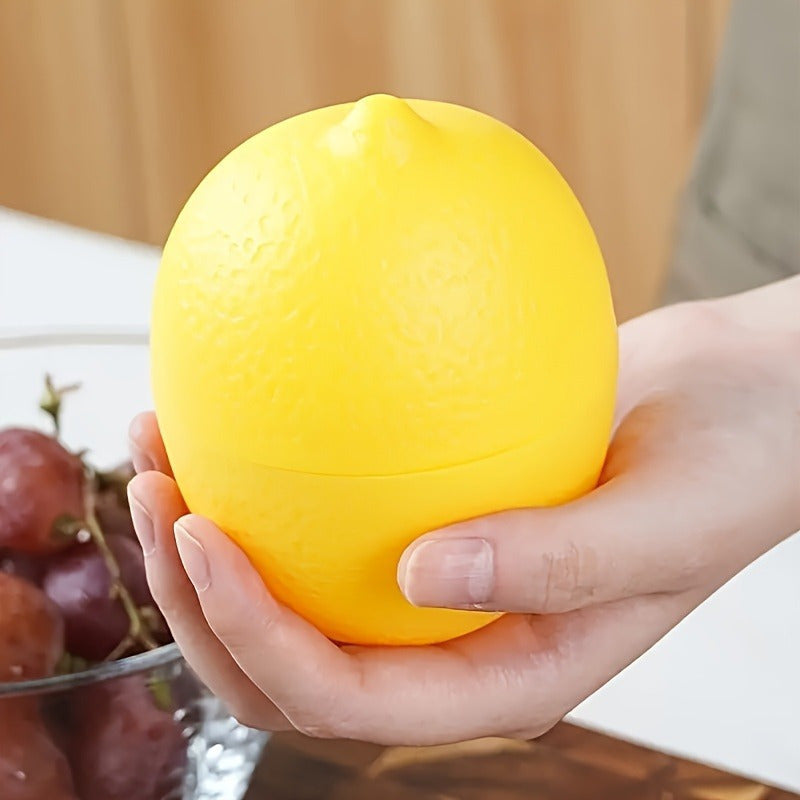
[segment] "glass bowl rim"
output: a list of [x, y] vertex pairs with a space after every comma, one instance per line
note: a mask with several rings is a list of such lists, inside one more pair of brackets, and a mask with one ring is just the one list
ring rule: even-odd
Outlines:
[[[111, 679], [139, 673], [181, 661], [182, 655], [177, 644], [173, 642], [145, 652], [114, 661], [102, 662], [82, 671], [14, 682], [0, 680], [0, 699], [17, 696], [54, 693]], [[92, 326], [57, 325], [53, 326], [27, 326], [18, 330], [0, 330], [0, 350], [26, 349], [42, 347], [121, 346], [146, 347], [148, 343], [148, 332], [138, 327], [127, 328], [110, 325]]]
[[49, 694], [142, 672], [155, 668], [172, 664], [183, 659], [177, 644], [173, 642], [145, 652], [114, 661], [102, 662], [80, 672], [60, 674], [47, 677], [15, 682], [0, 682], [0, 702], [3, 698], [34, 694]]

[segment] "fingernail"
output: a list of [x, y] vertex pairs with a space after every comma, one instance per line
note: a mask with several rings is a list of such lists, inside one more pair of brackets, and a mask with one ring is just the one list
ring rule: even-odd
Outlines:
[[208, 589], [211, 581], [208, 560], [201, 543], [191, 535], [179, 519], [175, 524], [174, 529], [178, 551], [184, 568], [197, 592], [203, 592]]
[[401, 561], [398, 571], [398, 580], [401, 589], [408, 600], [416, 606], [459, 608], [477, 606], [488, 601], [491, 597], [494, 581], [493, 551], [490, 542], [477, 538], [461, 539], [435, 539], [419, 542]]
[[155, 551], [155, 545], [154, 528], [152, 519], [145, 507], [134, 495], [129, 486], [128, 491], [129, 505], [134, 528], [145, 556], [149, 556]]
[[142, 472], [151, 471], [156, 469], [156, 465], [147, 453], [141, 449], [134, 439], [129, 437], [128, 446], [129, 444], [129, 451], [134, 469], [137, 474]]

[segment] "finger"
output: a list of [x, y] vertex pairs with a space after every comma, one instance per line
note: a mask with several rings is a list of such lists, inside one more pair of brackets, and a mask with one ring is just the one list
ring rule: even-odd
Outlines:
[[334, 735], [335, 731], [327, 726], [331, 720], [344, 721], [358, 703], [358, 672], [353, 661], [314, 627], [280, 604], [272, 597], [258, 574], [238, 547], [210, 521], [195, 515], [187, 515], [178, 520], [175, 527], [177, 546], [184, 567], [194, 586], [204, 615], [210, 627], [243, 671], [276, 705], [297, 728], [310, 735]]
[[209, 628], [201, 611], [193, 588], [186, 576], [177, 553], [173, 533], [174, 521], [187, 512], [175, 482], [159, 472], [147, 472], [134, 477], [129, 486], [129, 498], [136, 531], [146, 555], [145, 562], [148, 582], [154, 599], [163, 613], [171, 631], [185, 658], [208, 688], [223, 700], [233, 714], [243, 723], [270, 730], [283, 730], [291, 727], [287, 720], [242, 672]]
[[131, 422], [129, 429], [129, 449], [133, 466], [137, 473], [154, 470], [172, 476], [172, 472], [154, 412], [150, 411], [138, 414]]
[[[432, 743], [482, 736], [498, 724], [499, 713], [507, 713], [509, 686], [503, 679], [503, 667], [491, 668], [489, 662], [515, 661], [516, 652], [502, 636], [493, 639], [493, 646], [481, 650], [487, 664], [482, 672], [468, 656], [439, 647], [338, 648], [314, 628], [274, 600], [242, 552], [208, 520], [189, 514], [176, 523], [176, 540], [185, 569], [192, 580], [208, 623], [247, 675], [277, 704], [294, 726], [307, 735], [368, 740], [387, 744]], [[501, 710], [490, 704], [503, 700]], [[475, 698], [485, 688], [489, 695]]]
[[336, 647], [316, 630], [273, 599], [243, 554], [210, 521], [187, 515], [176, 524], [179, 551], [188, 574], [192, 577], [206, 619], [243, 669], [274, 701], [296, 727], [306, 734], [360, 739], [387, 744], [434, 744], [493, 735], [534, 736], [543, 732], [565, 713], [651, 645], [689, 610], [692, 604], [678, 606], [676, 598], [637, 598], [616, 604], [545, 617], [510, 615], [477, 633], [434, 647]]
[[381, 711], [357, 719], [352, 737], [387, 744], [436, 744], [498, 735], [529, 739], [540, 735], [657, 641], [703, 598], [681, 595], [640, 597], [558, 615], [510, 615], [472, 634], [437, 646], [409, 648], [348, 648], [361, 665], [364, 706]]
[[409, 601], [420, 606], [498, 610], [533, 613], [556, 613], [642, 594], [685, 591], [700, 582], [704, 555], [688, 539], [706, 516], [700, 507], [685, 500], [684, 472], [645, 449], [640, 429], [647, 424], [641, 417], [651, 412], [644, 408], [632, 412], [618, 432], [607, 463], [605, 483], [583, 498], [558, 507], [509, 511], [461, 523], [421, 537], [407, 548], [398, 565], [398, 583]]

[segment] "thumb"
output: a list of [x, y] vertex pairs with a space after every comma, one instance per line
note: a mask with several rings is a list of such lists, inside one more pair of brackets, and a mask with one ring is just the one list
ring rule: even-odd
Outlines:
[[662, 485], [648, 489], [641, 482], [618, 477], [579, 500], [559, 507], [509, 511], [460, 523], [420, 537], [405, 550], [398, 565], [398, 584], [408, 600], [418, 606], [532, 613], [558, 613], [641, 594], [681, 591], [694, 585], [694, 561], [687, 549], [692, 543], [680, 534], [687, 532]]

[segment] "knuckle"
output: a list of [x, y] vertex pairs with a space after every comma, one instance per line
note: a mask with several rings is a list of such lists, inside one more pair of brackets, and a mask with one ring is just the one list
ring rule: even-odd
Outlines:
[[248, 702], [243, 698], [238, 698], [225, 704], [228, 714], [243, 726], [258, 730], [272, 731], [283, 730], [291, 726], [277, 708], [268, 704], [256, 703]]
[[258, 729], [261, 729], [262, 725], [261, 722], [253, 712], [253, 710], [237, 705], [229, 708], [229, 712], [234, 719], [240, 724], [246, 727]]
[[292, 724], [299, 733], [310, 738], [321, 739], [327, 739], [340, 738], [336, 725], [333, 721], [316, 718], [305, 720], [292, 720]]
[[209, 625], [213, 633], [225, 647], [229, 651], [233, 654], [240, 654], [246, 651], [252, 647], [252, 637], [247, 635], [247, 632], [242, 630], [239, 626], [214, 624], [209, 621]]
[[174, 592], [172, 591], [159, 580], [152, 580], [148, 579], [148, 586], [153, 600], [167, 620], [176, 616], [179, 611]]
[[269, 640], [274, 640], [280, 633], [278, 621], [274, 615], [257, 613], [250, 615], [242, 615], [234, 613], [222, 603], [204, 603], [203, 610], [207, 621], [214, 634], [231, 652], [240, 653], [252, 651], [254, 647]]
[[715, 573], [720, 567], [724, 571], [729, 564], [726, 544], [731, 538], [728, 531], [722, 531], [718, 534], [710, 531], [700, 532], [691, 538], [694, 545], [689, 552], [682, 549], [678, 558], [673, 559], [673, 565], [669, 573], [669, 584], [663, 588], [671, 593], [687, 591], [708, 584], [710, 575], [715, 577]]
[[546, 734], [556, 726], [561, 720], [561, 718], [557, 718], [535, 726], [527, 730], [527, 739], [532, 740], [537, 739]]
[[506, 734], [506, 738], [523, 741], [535, 740], [550, 731], [560, 720], [555, 719], [544, 722], [532, 722], [510, 732]]
[[290, 713], [284, 712], [286, 717], [294, 728], [300, 733], [311, 738], [322, 739], [345, 738], [358, 738], [357, 733], [349, 723], [346, 715], [341, 713], [332, 701], [320, 703], [313, 709], [296, 710]]
[[216, 637], [232, 652], [239, 652], [252, 647], [253, 643], [260, 641], [254, 638], [252, 630], [248, 630], [248, 621], [243, 619], [238, 619], [221, 609], [215, 604], [205, 603], [202, 608], [207, 622]]
[[585, 570], [582, 552], [573, 542], [562, 550], [545, 553], [543, 557], [543, 581], [537, 581], [538, 585], [536, 609], [541, 613], [554, 613], [567, 610], [586, 594], [584, 575]]

